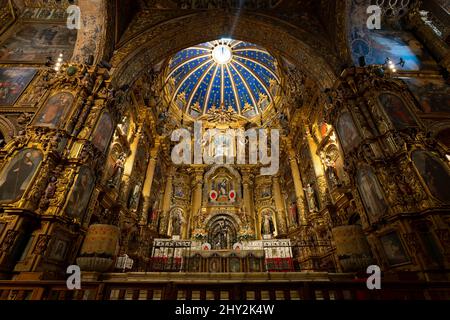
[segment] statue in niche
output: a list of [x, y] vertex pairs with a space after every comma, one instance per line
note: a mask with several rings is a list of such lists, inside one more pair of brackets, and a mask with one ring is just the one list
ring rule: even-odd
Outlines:
[[158, 209], [158, 201], [156, 201], [153, 206], [151, 210], [151, 212], [149, 216], [149, 224], [154, 224], [152, 223], [157, 222], [159, 215], [160, 211]]
[[306, 193], [309, 210], [311, 212], [318, 212], [318, 209], [316, 195], [315, 191], [311, 184], [308, 184], [306, 188], [304, 188], [304, 189]]
[[125, 155], [123, 152], [118, 158], [115, 163], [113, 169], [113, 171], [111, 177], [108, 182], [109, 186], [112, 188], [118, 188], [120, 184], [120, 180], [121, 180], [125, 162]]
[[227, 229], [225, 225], [225, 220], [219, 222], [218, 239], [217, 243], [216, 244], [216, 248], [225, 249], [227, 246]]
[[181, 227], [183, 223], [183, 219], [181, 210], [179, 209], [172, 211], [171, 217], [172, 225], [172, 236], [181, 236]]
[[298, 213], [297, 206], [296, 202], [292, 202], [289, 208], [290, 216], [292, 225], [298, 226]]
[[140, 194], [141, 185], [140, 183], [135, 185], [130, 197], [129, 202], [129, 208], [132, 210], [137, 210], [139, 204]]
[[325, 159], [326, 173], [327, 176], [329, 181], [333, 187], [341, 185], [340, 184], [339, 179], [337, 173], [335, 161], [331, 160], [331, 158], [327, 156]]
[[227, 183], [226, 179], [224, 179], [220, 182], [219, 182], [218, 186], [219, 192], [219, 196], [225, 196], [229, 195], [227, 193]]
[[272, 214], [270, 210], [264, 210], [262, 214], [261, 234], [264, 235], [268, 236], [272, 236], [275, 230], [274, 224], [273, 221]]

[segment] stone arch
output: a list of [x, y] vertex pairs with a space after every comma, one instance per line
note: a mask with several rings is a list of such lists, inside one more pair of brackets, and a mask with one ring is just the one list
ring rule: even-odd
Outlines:
[[337, 77], [335, 70], [332, 66], [338, 65], [338, 60], [328, 40], [313, 35], [281, 20], [257, 13], [225, 11], [200, 11], [169, 20], [148, 28], [126, 42], [117, 51], [112, 59], [113, 71], [113, 81], [117, 86], [133, 83], [143, 71], [185, 48], [200, 43], [223, 37], [229, 37], [258, 44], [264, 47], [276, 56], [281, 55], [303, 69], [324, 88], [331, 87]]

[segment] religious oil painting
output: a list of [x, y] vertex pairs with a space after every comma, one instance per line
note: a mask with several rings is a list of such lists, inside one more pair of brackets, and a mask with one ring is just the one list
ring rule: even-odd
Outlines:
[[396, 95], [388, 93], [382, 93], [378, 98], [390, 120], [396, 129], [401, 130], [410, 127], [415, 127], [417, 124], [411, 112], [400, 97]]
[[25, 149], [13, 157], [6, 166], [3, 167], [0, 174], [0, 202], [11, 202], [19, 200], [25, 192], [43, 159], [43, 155], [41, 151], [34, 149]]
[[8, 106], [13, 105], [23, 93], [27, 87], [33, 79], [37, 72], [37, 70], [33, 68], [0, 68], [0, 106]]
[[74, 101], [74, 97], [71, 93], [67, 92], [60, 92], [50, 97], [41, 109], [37, 114], [34, 120], [34, 125], [37, 126], [53, 128], [60, 126], [65, 119]]
[[373, 172], [373, 170], [367, 167], [363, 167], [358, 170], [357, 179], [357, 185], [365, 208], [366, 208], [369, 218], [370, 222], [375, 222], [379, 220], [384, 214], [387, 210], [388, 206], [387, 205], [380, 185], [377, 178]]
[[340, 141], [345, 151], [350, 151], [354, 148], [360, 143], [361, 139], [357, 129], [349, 112], [344, 112], [340, 117], [337, 124], [337, 130], [339, 135]]
[[100, 117], [94, 132], [92, 136], [92, 142], [97, 148], [103, 152], [105, 152], [108, 146], [112, 136], [113, 132], [113, 123], [110, 115], [108, 112], [104, 112]]
[[413, 94], [422, 107], [422, 111], [427, 113], [436, 112], [450, 112], [450, 86], [441, 77], [425, 78], [418, 78], [406, 77], [401, 79], [408, 85], [410, 90]]
[[52, 244], [52, 248], [49, 255], [49, 258], [58, 261], [63, 261], [66, 257], [69, 245], [70, 244], [66, 241], [61, 239], [55, 239]]
[[429, 152], [423, 151], [415, 151], [412, 155], [413, 162], [432, 196], [433, 196], [443, 202], [450, 203], [450, 194], [449, 190], [450, 186], [450, 173], [448, 165]]
[[410, 260], [396, 232], [391, 232], [381, 237], [380, 240], [387, 260], [390, 266], [398, 265], [408, 263]]
[[48, 57], [52, 57], [55, 62], [61, 52], [68, 61], [71, 57], [77, 36], [77, 30], [69, 30], [65, 24], [34, 23], [26, 22], [21, 22], [14, 30], [0, 45], [0, 61], [7, 62], [14, 62], [45, 63]]
[[75, 218], [81, 219], [89, 203], [90, 198], [95, 184], [95, 178], [90, 169], [86, 167], [81, 167], [79, 172], [76, 178], [68, 199], [66, 207], [66, 212], [70, 217]]

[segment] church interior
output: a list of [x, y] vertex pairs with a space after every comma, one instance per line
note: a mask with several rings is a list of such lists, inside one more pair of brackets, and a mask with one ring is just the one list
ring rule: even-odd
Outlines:
[[[166, 0], [0, 0], [0, 300], [217, 300], [450, 299], [450, 6], [447, 0], [408, 1], [372, 0]], [[366, 284], [370, 265], [381, 270], [382, 290], [369, 290]], [[82, 288], [72, 290], [65, 285], [69, 266], [80, 268]], [[370, 28], [370, 5], [378, 6], [381, 28]]]

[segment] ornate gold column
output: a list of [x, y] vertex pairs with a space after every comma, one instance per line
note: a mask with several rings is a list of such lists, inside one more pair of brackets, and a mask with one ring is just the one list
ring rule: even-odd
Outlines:
[[306, 134], [309, 147], [313, 166], [316, 178], [318, 197], [320, 202], [316, 205], [320, 208], [318, 209], [326, 207], [327, 195], [327, 184], [324, 170], [322, 161], [320, 157], [317, 153], [317, 145], [312, 136], [310, 132]]
[[162, 234], [166, 234], [168, 230], [167, 229], [170, 215], [169, 213], [171, 204], [173, 187], [174, 170], [173, 166], [169, 171], [166, 182], [165, 187], [164, 195], [161, 210], [162, 210], [162, 214], [164, 218], [164, 222], [160, 227], [160, 233]]
[[186, 232], [185, 230], [186, 237], [190, 237], [191, 222], [193, 218], [197, 216], [198, 212], [202, 205], [202, 201], [203, 179], [203, 174], [204, 172], [202, 168], [196, 167], [193, 172], [192, 187], [192, 192], [191, 213], [188, 220], [186, 224]]
[[254, 206], [253, 187], [252, 189], [253, 183], [253, 175], [251, 174], [249, 169], [244, 169], [242, 170], [243, 182], [243, 201], [246, 213], [252, 219], [254, 226], [255, 235], [259, 234], [258, 233], [258, 229], [257, 222], [255, 214]]
[[122, 180], [123, 180], [124, 186], [123, 190], [121, 192], [121, 200], [125, 202], [126, 204], [128, 194], [129, 194], [131, 186], [130, 181], [136, 157], [138, 146], [141, 136], [141, 129], [140, 127], [137, 133], [136, 133], [130, 146], [130, 155], [127, 159], [124, 166], [124, 172]]
[[148, 221], [148, 211], [151, 205], [150, 200], [151, 191], [153, 180], [155, 169], [157, 162], [159, 152], [160, 144], [160, 140], [156, 140], [154, 148], [150, 152], [150, 159], [147, 168], [146, 175], [144, 183], [142, 192], [143, 200], [143, 206], [141, 220], [141, 225], [146, 225]]
[[302, 182], [295, 151], [290, 143], [288, 143], [288, 151], [289, 161], [295, 189], [297, 209], [298, 209], [298, 213], [300, 217], [300, 224], [303, 225], [307, 224], [306, 211], [304, 195], [303, 187]]
[[285, 208], [284, 203], [282, 196], [280, 184], [280, 180], [279, 176], [275, 176], [274, 178], [273, 176], [273, 194], [275, 202], [276, 208], [276, 217], [278, 232], [278, 236], [281, 237], [286, 235], [287, 233], [287, 228], [285, 216], [286, 216]]

